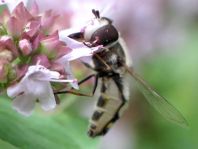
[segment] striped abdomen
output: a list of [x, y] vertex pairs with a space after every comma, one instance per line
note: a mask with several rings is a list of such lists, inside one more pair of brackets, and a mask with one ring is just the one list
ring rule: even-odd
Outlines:
[[105, 135], [113, 124], [119, 119], [122, 114], [122, 112], [126, 109], [128, 102], [123, 92], [122, 79], [119, 75], [116, 75], [110, 78], [106, 77], [104, 77], [102, 79], [101, 94], [98, 100], [93, 114], [90, 121], [90, 125], [88, 131], [88, 135], [91, 137], [99, 136], [101, 135]]

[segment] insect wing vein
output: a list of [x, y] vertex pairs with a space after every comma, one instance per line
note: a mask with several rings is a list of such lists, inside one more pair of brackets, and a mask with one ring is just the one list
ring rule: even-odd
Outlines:
[[143, 94], [149, 103], [163, 116], [168, 120], [174, 122], [183, 127], [188, 127], [188, 124], [183, 115], [172, 105], [163, 97], [156, 92], [152, 87], [137, 74], [134, 72], [131, 73], [139, 88], [140, 90]]

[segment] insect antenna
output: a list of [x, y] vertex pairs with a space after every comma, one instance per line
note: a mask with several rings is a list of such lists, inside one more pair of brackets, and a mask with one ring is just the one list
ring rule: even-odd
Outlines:
[[92, 9], [92, 13], [93, 13], [95, 17], [99, 19], [100, 18], [100, 14], [98, 10]]
[[96, 14], [99, 19], [100, 17], [100, 13], [97, 9]]

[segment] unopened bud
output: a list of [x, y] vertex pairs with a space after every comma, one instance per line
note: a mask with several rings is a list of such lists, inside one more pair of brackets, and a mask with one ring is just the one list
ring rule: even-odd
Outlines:
[[22, 39], [24, 40], [20, 40], [19, 43], [19, 47], [23, 55], [27, 56], [28, 55], [32, 52], [32, 48], [31, 43], [26, 39]]
[[8, 62], [6, 60], [0, 59], [0, 83], [6, 83], [7, 81], [8, 67]]
[[1, 60], [5, 60], [9, 62], [11, 62], [13, 59], [13, 55], [11, 51], [7, 50], [2, 50], [4, 51], [0, 51], [0, 58]]

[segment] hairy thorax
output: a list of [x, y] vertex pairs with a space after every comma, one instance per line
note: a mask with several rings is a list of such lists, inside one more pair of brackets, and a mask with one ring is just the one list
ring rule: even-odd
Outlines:
[[111, 75], [113, 73], [124, 74], [125, 72], [125, 68], [124, 66], [126, 62], [126, 60], [124, 52], [119, 42], [116, 42], [115, 44], [104, 50], [100, 52], [93, 56], [93, 61], [95, 66], [95, 70], [99, 72], [101, 75], [105, 75], [106, 73], [106, 76]]

